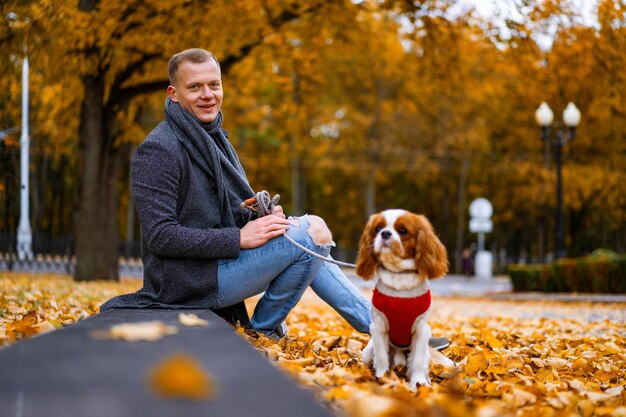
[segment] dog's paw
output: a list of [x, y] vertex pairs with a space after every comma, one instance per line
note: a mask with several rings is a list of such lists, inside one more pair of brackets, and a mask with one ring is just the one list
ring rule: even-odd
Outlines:
[[406, 367], [406, 363], [407, 363], [406, 359], [406, 355], [403, 351], [397, 350], [395, 350], [393, 358], [393, 365], [402, 368]]
[[378, 366], [375, 370], [375, 374], [376, 378], [380, 378], [384, 377], [388, 370], [388, 366], [386, 367], [382, 367], [378, 368]]
[[424, 386], [431, 386], [431, 381], [427, 374], [417, 373], [411, 377], [409, 385], [410, 385], [410, 389], [414, 391], [417, 389], [417, 385]]
[[362, 355], [362, 361], [365, 366], [369, 366], [372, 364], [374, 356], [374, 349], [373, 344], [370, 339], [370, 341], [367, 345], [363, 350]]

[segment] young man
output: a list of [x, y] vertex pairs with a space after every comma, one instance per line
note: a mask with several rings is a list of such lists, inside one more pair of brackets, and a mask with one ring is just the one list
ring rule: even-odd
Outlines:
[[283, 336], [286, 316], [309, 286], [325, 301], [335, 309], [358, 331], [368, 332], [371, 318], [370, 305], [336, 265], [325, 262], [299, 249], [281, 235], [287, 233], [302, 245], [326, 257], [333, 243], [331, 234], [321, 217], [309, 215], [286, 220], [282, 207], [276, 206], [275, 214], [257, 218], [252, 211], [240, 208], [240, 203], [254, 195], [235, 151], [229, 142], [226, 131], [221, 129], [223, 92], [219, 62], [209, 51], [191, 48], [173, 56], [169, 64], [170, 85], [165, 106], [165, 120], [155, 128], [138, 148], [131, 165], [131, 189], [142, 230], [142, 257], [144, 265], [144, 287], [136, 293], [120, 296], [106, 302], [100, 309], [132, 307], [141, 308], [206, 308], [219, 309], [237, 304], [249, 297], [265, 292], [256, 306], [249, 325], [255, 330], [273, 336]]

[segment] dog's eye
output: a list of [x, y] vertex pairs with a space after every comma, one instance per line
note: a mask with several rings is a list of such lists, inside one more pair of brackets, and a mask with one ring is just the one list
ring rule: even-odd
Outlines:
[[404, 235], [408, 233], [407, 229], [403, 227], [402, 227], [398, 229], [398, 233], [401, 235]]
[[382, 226], [376, 226], [374, 230], [375, 230], [376, 233], [380, 232], [382, 230]]

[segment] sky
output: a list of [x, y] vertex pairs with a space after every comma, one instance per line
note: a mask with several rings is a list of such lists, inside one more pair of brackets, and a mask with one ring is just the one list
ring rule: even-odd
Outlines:
[[[498, 23], [503, 17], [509, 18], [515, 21], [521, 21], [523, 17], [515, 4], [521, 2], [518, 0], [459, 0], [457, 4], [449, 11], [453, 14], [460, 14], [464, 11], [474, 9], [478, 15], [494, 23], [499, 27], [503, 34], [506, 34], [507, 30], [504, 22]], [[569, 0], [580, 20], [584, 25], [593, 26], [597, 26], [597, 19], [595, 13], [598, 0]], [[545, 49], [549, 49], [552, 45], [553, 35], [556, 25], [552, 29], [548, 28], [548, 33], [535, 33], [533, 37], [540, 46]]]
[[[459, 7], [464, 8], [474, 8], [482, 17], [494, 17], [500, 11], [505, 15], [514, 17], [519, 16], [515, 4], [520, 0], [459, 0]], [[585, 24], [590, 25], [595, 25], [595, 16], [594, 12], [597, 4], [597, 0], [570, 0], [570, 2]]]

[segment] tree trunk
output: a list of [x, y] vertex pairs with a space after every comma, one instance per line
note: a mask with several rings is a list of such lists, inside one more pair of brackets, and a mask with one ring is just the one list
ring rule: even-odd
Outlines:
[[461, 171], [459, 179], [457, 196], [458, 200], [457, 203], [458, 209], [457, 216], [456, 239], [454, 257], [454, 271], [458, 274], [462, 272], [462, 254], [466, 222], [465, 214], [466, 210], [465, 205], [468, 173], [469, 173], [470, 158], [471, 158], [469, 153], [465, 153], [461, 162]]
[[290, 157], [291, 179], [291, 184], [292, 202], [291, 213], [298, 216], [303, 214], [302, 205], [300, 166], [298, 147], [299, 138], [301, 127], [299, 121], [299, 114], [301, 101], [300, 90], [300, 78], [298, 73], [294, 70], [292, 73], [292, 83], [293, 87], [292, 102], [295, 108], [296, 122], [290, 135], [290, 144], [289, 149]]
[[117, 213], [119, 200], [117, 177], [119, 163], [116, 150], [112, 147], [112, 139], [109, 133], [109, 126], [102, 102], [103, 98], [104, 76], [83, 76], [83, 83], [85, 92], [81, 110], [81, 120], [79, 134], [77, 198], [74, 225], [76, 263], [74, 277], [78, 281], [89, 281], [99, 279], [118, 280], [118, 230]]

